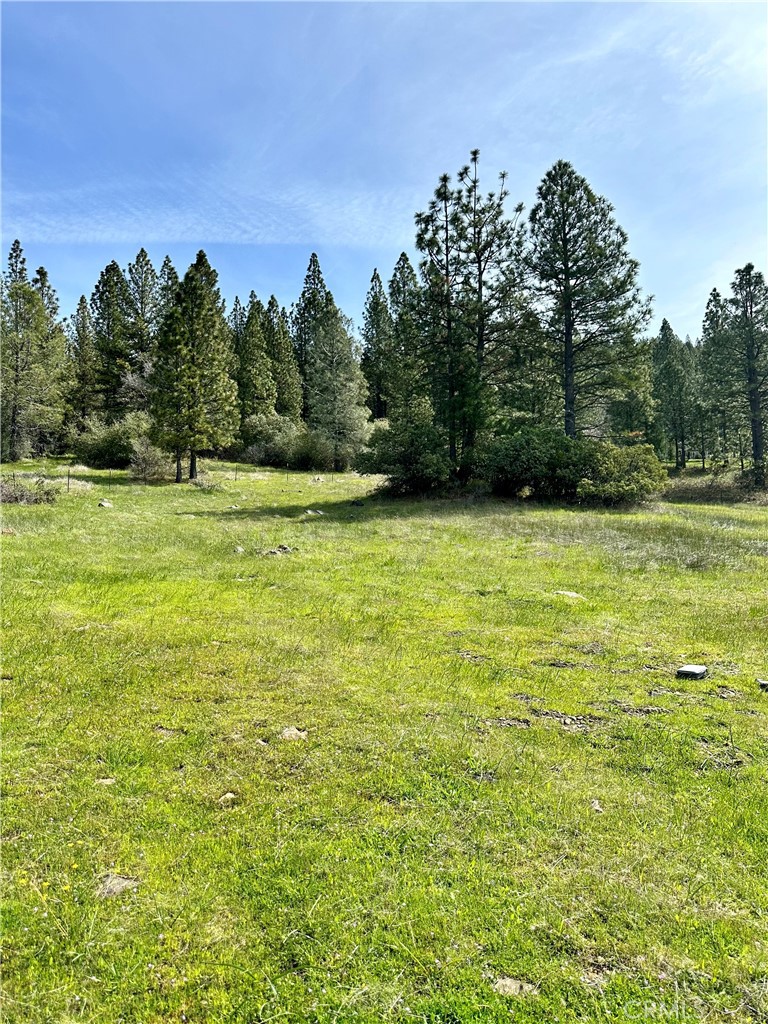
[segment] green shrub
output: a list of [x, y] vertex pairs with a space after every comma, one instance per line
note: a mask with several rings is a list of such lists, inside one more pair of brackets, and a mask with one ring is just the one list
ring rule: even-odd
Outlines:
[[309, 470], [330, 471], [334, 469], [334, 453], [333, 446], [329, 440], [317, 431], [313, 431], [305, 427], [299, 430], [292, 444], [288, 460], [288, 464], [291, 469], [309, 471]]
[[577, 497], [581, 500], [610, 506], [636, 503], [663, 489], [667, 480], [667, 474], [650, 445], [637, 445], [621, 447], [599, 442], [591, 442], [594, 452], [590, 476], [582, 479], [577, 487]]
[[293, 446], [301, 427], [292, 420], [272, 413], [254, 415], [246, 419], [241, 428], [241, 437], [244, 447], [242, 454], [243, 460], [256, 465], [284, 467], [289, 463]]
[[569, 438], [554, 427], [525, 427], [513, 435], [494, 438], [483, 456], [483, 474], [496, 495], [515, 496], [526, 490], [537, 499], [572, 500], [609, 505], [625, 504], [642, 500], [663, 487], [667, 475], [650, 445], [637, 445], [622, 447], [587, 438]]
[[8, 476], [0, 478], [0, 504], [50, 504], [54, 502], [58, 494], [58, 489], [43, 478], [36, 479], [32, 486], [21, 479]]
[[122, 419], [110, 424], [97, 417], [88, 418], [84, 431], [74, 440], [73, 451], [76, 460], [94, 469], [123, 469], [129, 466], [134, 455], [134, 442], [148, 436], [150, 427], [149, 418], [143, 413], [129, 413]]
[[159, 480], [169, 475], [170, 469], [170, 462], [166, 453], [154, 446], [146, 435], [132, 441], [132, 452], [129, 471], [132, 477], [146, 481], [151, 480]]
[[388, 489], [394, 494], [423, 494], [442, 489], [451, 479], [451, 465], [446, 452], [445, 438], [434, 424], [431, 404], [425, 399], [417, 399], [387, 426], [380, 424], [375, 427], [366, 447], [357, 458], [355, 465], [359, 472], [386, 475]]

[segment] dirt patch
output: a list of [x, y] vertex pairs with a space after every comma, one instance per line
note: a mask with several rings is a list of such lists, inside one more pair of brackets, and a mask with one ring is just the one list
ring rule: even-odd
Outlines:
[[589, 714], [581, 715], [569, 715], [559, 711], [551, 709], [539, 709], [531, 708], [531, 714], [538, 718], [555, 721], [568, 731], [573, 732], [588, 733], [593, 725], [603, 721], [601, 717]]
[[717, 690], [712, 692], [712, 695], [725, 700], [737, 699], [743, 696], [739, 691], [725, 686], [718, 686]]
[[514, 718], [500, 718], [486, 719], [484, 724], [491, 726], [506, 728], [513, 728], [528, 729], [532, 725], [529, 719], [512, 717]]
[[733, 770], [744, 766], [752, 760], [751, 755], [730, 743], [723, 743], [705, 738], [701, 738], [697, 745], [700, 756], [699, 762], [696, 766], [697, 771], [718, 770]]
[[490, 660], [487, 656], [471, 651], [458, 651], [457, 653], [459, 657], [474, 664], [479, 664], [487, 662]]
[[630, 716], [637, 717], [645, 717], [655, 715], [662, 715], [670, 713], [669, 709], [663, 708], [656, 706], [636, 706], [620, 700], [614, 700], [610, 702], [610, 706], [615, 708]]

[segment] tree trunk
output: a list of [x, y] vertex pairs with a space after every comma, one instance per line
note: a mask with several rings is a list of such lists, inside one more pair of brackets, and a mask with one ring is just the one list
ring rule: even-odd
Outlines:
[[687, 464], [687, 460], [686, 441], [685, 434], [683, 431], [681, 438], [681, 468], [685, 469]]
[[190, 480], [197, 480], [197, 454], [195, 450], [191, 450], [190, 454], [189, 477]]
[[176, 455], [176, 474], [175, 483], [182, 483], [182, 459], [181, 452], [177, 450]]

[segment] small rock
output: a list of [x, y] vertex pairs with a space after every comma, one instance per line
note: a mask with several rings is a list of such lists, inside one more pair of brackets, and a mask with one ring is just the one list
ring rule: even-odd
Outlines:
[[536, 986], [526, 982], [506, 977], [501, 977], [494, 983], [493, 988], [498, 994], [506, 996], [522, 996], [536, 993]]
[[118, 896], [127, 891], [133, 891], [141, 884], [138, 879], [111, 873], [107, 873], [102, 880], [102, 882], [97, 892], [97, 896], [102, 899]]
[[588, 600], [584, 596], [576, 592], [565, 590], [559, 590], [554, 592], [555, 595], [564, 596], [575, 599], [582, 600]]
[[227, 509], [232, 510], [240, 509], [239, 508], [240, 506], [236, 504], [228, 506], [227, 505]]
[[255, 741], [255, 745], [263, 747], [267, 747], [268, 745], [267, 741], [261, 738], [257, 738]]
[[323, 511], [314, 509], [308, 509], [304, 512], [309, 515], [319, 515], [321, 516], [326, 514]]
[[601, 814], [605, 812], [600, 803], [597, 799], [593, 799], [590, 804], [591, 809], [596, 813]]
[[703, 665], [686, 664], [677, 669], [676, 676], [678, 678], [703, 679], [707, 674], [707, 667]]
[[288, 741], [293, 741], [306, 740], [308, 735], [307, 730], [301, 730], [293, 726], [283, 729], [283, 731], [280, 738]]
[[15, 535], [15, 530], [10, 527], [3, 527], [1, 531], [2, 535]]
[[238, 554], [242, 554], [245, 553], [245, 549], [241, 546], [236, 546], [234, 549], [234, 553]]
[[768, 679], [757, 678], [756, 681], [758, 685], [759, 689], [765, 692], [768, 692]]
[[102, 499], [98, 504], [98, 507], [110, 508], [114, 507], [112, 503], [106, 499]]
[[97, 785], [109, 786], [116, 783], [116, 779], [112, 778], [102, 778], [94, 780], [94, 784]]
[[238, 801], [238, 795], [230, 791], [221, 796], [218, 800], [219, 805], [224, 808], [234, 806]]

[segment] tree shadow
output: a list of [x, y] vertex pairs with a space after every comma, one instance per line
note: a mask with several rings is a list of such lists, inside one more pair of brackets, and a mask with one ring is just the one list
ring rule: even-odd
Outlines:
[[[416, 519], [450, 517], [488, 517], [501, 514], [522, 516], [538, 512], [563, 511], [577, 513], [586, 511], [610, 516], [620, 514], [623, 510], [607, 508], [588, 508], [560, 503], [544, 503], [487, 496], [468, 495], [447, 497], [415, 498], [390, 497], [384, 494], [373, 494], [363, 498], [331, 500], [299, 504], [267, 505], [199, 511], [195, 511], [195, 516], [240, 522], [282, 519], [300, 522], [323, 521], [338, 523], [361, 522], [384, 519]], [[179, 517], [189, 513], [175, 512]]]

